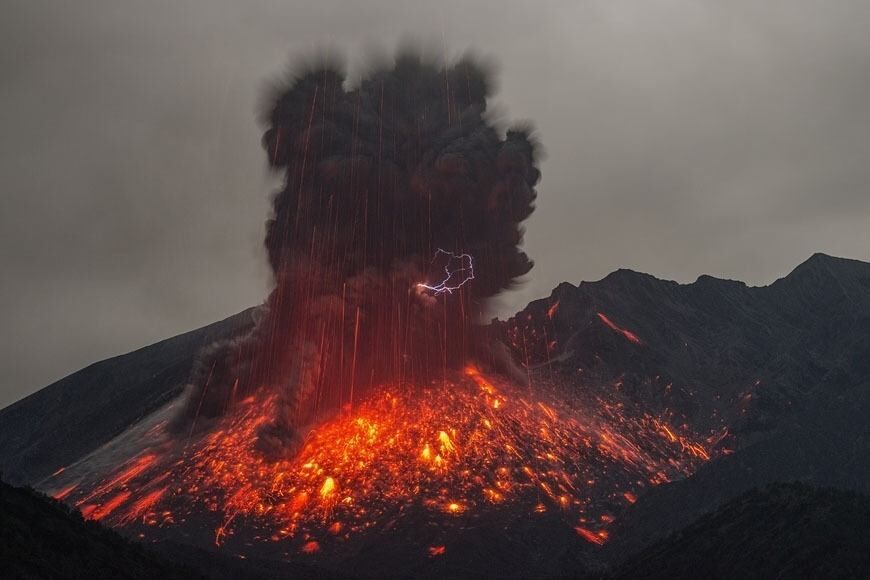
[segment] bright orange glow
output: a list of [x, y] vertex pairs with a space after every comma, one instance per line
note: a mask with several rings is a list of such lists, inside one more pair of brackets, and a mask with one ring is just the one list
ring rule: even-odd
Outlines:
[[103, 519], [109, 515], [114, 511], [130, 497], [131, 493], [128, 491], [124, 491], [119, 493], [100, 506], [90, 514], [90, 519], [100, 520]]
[[128, 461], [102, 483], [83, 484], [68, 493], [83, 512], [116, 526], [134, 526], [147, 535], [152, 526], [168, 527], [210, 518], [216, 546], [232, 543], [234, 552], [243, 549], [246, 541], [289, 542], [282, 550], [324, 554], [352, 536], [387, 525], [411, 512], [436, 526], [460, 525], [452, 516], [478, 514], [506, 509], [516, 514], [557, 513], [567, 521], [595, 522], [596, 526], [576, 529], [589, 542], [603, 544], [616, 496], [633, 503], [641, 488], [688, 475], [709, 457], [705, 441], [657, 416], [626, 416], [623, 406], [599, 399], [573, 404], [560, 396], [496, 381], [470, 366], [458, 380], [425, 386], [383, 387], [348, 413], [332, 418], [309, 433], [301, 450], [291, 458], [269, 459], [257, 450], [258, 432], [275, 414], [278, 403], [276, 396], [265, 396], [243, 406], [202, 437], [183, 447], [170, 442]]
[[560, 303], [559, 299], [555, 302], [548, 308], [547, 313], [547, 318], [551, 320], [553, 319], [558, 310]]
[[150, 492], [134, 502], [131, 507], [124, 515], [124, 521], [131, 521], [145, 517], [158, 502], [166, 492], [168, 488], [164, 487]]
[[77, 488], [77, 483], [72, 485], [68, 486], [54, 492], [51, 497], [57, 500], [62, 501], [68, 496]]
[[601, 545], [605, 543], [607, 536], [607, 532], [599, 533], [595, 533], [585, 528], [577, 526], [579, 527], [575, 527], [575, 531], [582, 537], [586, 540], [597, 545]]
[[642, 344], [641, 339], [634, 333], [617, 325], [608, 318], [605, 314], [598, 312], [597, 315], [604, 324], [624, 337], [631, 342], [639, 345]]
[[328, 499], [335, 491], [336, 486], [335, 481], [332, 477], [327, 477], [324, 482], [320, 490], [320, 496], [324, 499]]

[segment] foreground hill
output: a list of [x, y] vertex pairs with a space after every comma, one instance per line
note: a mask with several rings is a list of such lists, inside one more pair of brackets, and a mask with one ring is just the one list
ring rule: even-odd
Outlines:
[[328, 580], [339, 580], [343, 577], [307, 566], [283, 562], [239, 559], [179, 544], [163, 542], [146, 546], [122, 536], [95, 521], [84, 519], [79, 512], [30, 488], [12, 486], [0, 480], [0, 579], [50, 579], [61, 578], [121, 580], [153, 579], [170, 580], [193, 580], [197, 578], [219, 580], [289, 578]]
[[[804, 484], [788, 483], [751, 490], [628, 559], [606, 578], [613, 580], [646, 579], [679, 580], [685, 578], [861, 578], [870, 576], [870, 499], [866, 495], [831, 489], [819, 489]], [[145, 548], [126, 539], [38, 492], [0, 482], [0, 578], [107, 578], [118, 579], [159, 578], [336, 578], [333, 574], [315, 568], [279, 562], [240, 560], [176, 544], [164, 543]], [[516, 575], [517, 570], [488, 570], [472, 565], [466, 566], [439, 565], [409, 572], [407, 576], [484, 578]], [[483, 538], [468, 544], [468, 538], [456, 539], [472, 554], [481, 549], [491, 550]], [[374, 544], [370, 548], [380, 553], [384, 562], [402, 555], [390, 552], [389, 545]], [[373, 576], [376, 570], [362, 566], [346, 578]], [[513, 546], [513, 550], [535, 550], [535, 535], [526, 537], [526, 547]], [[503, 554], [507, 562], [511, 560], [510, 552]]]
[[831, 489], [818, 489], [802, 484], [779, 484], [749, 492], [729, 502], [684, 529], [649, 547], [627, 561], [613, 576], [614, 580], [638, 578], [672, 580], [687, 578], [870, 578], [870, 496]]
[[130, 541], [94, 522], [84, 520], [79, 513], [31, 489], [13, 487], [0, 480], [0, 578], [66, 578], [113, 579], [117, 578], [142, 579], [162, 578], [167, 580], [200, 577], [195, 571], [169, 562], [147, 551], [140, 545]]

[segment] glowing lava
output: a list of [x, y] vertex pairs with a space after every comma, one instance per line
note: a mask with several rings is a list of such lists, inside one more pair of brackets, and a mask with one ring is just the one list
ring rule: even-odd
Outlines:
[[639, 345], [643, 343], [641, 339], [634, 333], [617, 325], [608, 318], [605, 314], [598, 312], [597, 315], [602, 322], [611, 329], [625, 337], [629, 341]]
[[[598, 545], [607, 540], [606, 528], [620, 508], [630, 504], [643, 488], [689, 474], [710, 455], [706, 443], [661, 419], [647, 415], [628, 417], [620, 406], [598, 400], [594, 405], [496, 382], [470, 367], [453, 381], [425, 386], [383, 387], [349, 414], [331, 419], [312, 431], [296, 457], [268, 461], [256, 448], [259, 428], [269, 420], [277, 403], [274, 395], [248, 401], [234, 416], [225, 418], [213, 431], [184, 447], [177, 442], [146, 450], [122, 465], [102, 483], [85, 484], [66, 492], [66, 498], [93, 517], [147, 536], [158, 527], [200, 529], [210, 523], [212, 542], [240, 551], [256, 543], [272, 543], [283, 552], [314, 558], [367, 531], [380, 532], [403, 518], [416, 517], [427, 528], [460, 525], [499, 510], [520, 518], [542, 512], [556, 512], [584, 539]], [[429, 554], [440, 555], [444, 550], [437, 543]]]

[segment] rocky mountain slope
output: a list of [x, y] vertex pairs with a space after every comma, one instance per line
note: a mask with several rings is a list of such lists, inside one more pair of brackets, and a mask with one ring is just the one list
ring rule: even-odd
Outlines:
[[178, 396], [188, 378], [195, 356], [201, 347], [221, 338], [236, 335], [251, 327], [253, 310], [249, 309], [227, 319], [126, 354], [95, 363], [48, 386], [0, 411], [0, 469], [8, 481], [33, 484], [105, 443], [165, 403]]
[[865, 495], [833, 489], [819, 489], [803, 484], [777, 484], [748, 492], [665, 539], [647, 548], [624, 563], [611, 578], [618, 579], [743, 578], [866, 578], [870, 573], [870, 499]]
[[696, 429], [728, 429], [719, 444], [720, 456], [687, 479], [651, 489], [615, 523], [606, 550], [612, 557], [635, 551], [751, 488], [773, 482], [799, 480], [866, 491], [870, 490], [870, 433], [865, 418], [870, 410], [870, 264], [816, 254], [783, 278], [766, 287], [749, 287], [742, 283], [702, 276], [694, 284], [682, 285], [621, 269], [599, 282], [558, 286], [549, 298], [537, 301], [508, 321], [495, 324], [497, 331], [533, 369], [532, 380], [550, 380], [574, 389], [602, 392], [619, 391], [627, 402], [649, 408], [672, 409]]
[[[548, 298], [536, 301], [507, 321], [493, 321], [491, 335], [507, 344], [532, 384], [550, 386], [568, 398], [599, 397], [622, 405], [670, 415], [674, 423], [711, 436], [714, 458], [689, 478], [648, 488], [612, 525], [605, 547], [591, 546], [601, 562], [617, 561], [662, 539], [750, 489], [779, 481], [799, 481], [865, 491], [870, 491], [870, 429], [866, 420], [870, 407], [870, 264], [816, 254], [782, 279], [761, 288], [702, 275], [695, 283], [683, 285], [627, 270], [617, 271], [600, 281], [559, 285]], [[180, 394], [198, 348], [218, 338], [232, 336], [251, 327], [251, 310], [218, 323], [86, 368], [0, 411], [0, 470], [17, 481], [36, 484], [60, 468], [76, 462]]]

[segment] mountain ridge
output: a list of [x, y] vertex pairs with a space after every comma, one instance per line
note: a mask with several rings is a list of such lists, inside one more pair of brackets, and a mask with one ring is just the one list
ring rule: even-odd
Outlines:
[[[611, 537], [601, 553], [608, 558], [636, 552], [751, 488], [787, 479], [870, 492], [870, 436], [865, 418], [870, 411], [870, 263], [816, 254], [766, 287], [701, 275], [694, 283], [680, 284], [623, 268], [596, 282], [561, 283], [546, 297], [533, 301], [508, 320], [495, 320], [489, 327], [490, 336], [507, 344], [516, 359], [526, 365], [530, 382], [562, 388], [567, 396], [582, 394], [617, 400], [628, 407], [669, 413], [676, 425], [684, 423], [697, 432], [711, 433], [713, 459], [689, 478], [649, 488], [611, 527]], [[36, 484], [56, 470], [75, 462], [180, 393], [199, 348], [215, 340], [234, 336], [251, 327], [253, 308], [225, 320], [88, 367], [0, 411], [0, 470], [15, 481]]]

